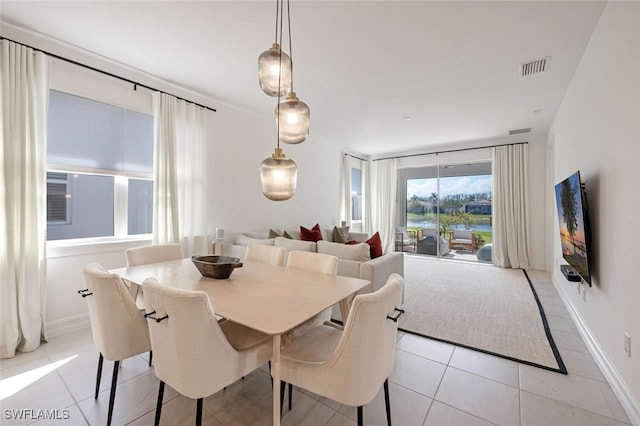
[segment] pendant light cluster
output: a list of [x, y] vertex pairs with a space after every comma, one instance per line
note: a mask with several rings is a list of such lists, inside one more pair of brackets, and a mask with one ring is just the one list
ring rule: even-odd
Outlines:
[[[309, 134], [310, 111], [308, 106], [298, 99], [293, 89], [293, 66], [291, 44], [291, 31], [289, 7], [289, 0], [286, 0], [287, 8], [287, 20], [289, 40], [289, 54], [285, 53], [282, 48], [284, 0], [276, 0], [277, 5], [276, 20], [276, 39], [271, 48], [263, 52], [258, 59], [258, 75], [261, 89], [269, 96], [277, 97], [277, 105], [275, 110], [277, 134], [277, 144], [274, 154], [263, 161], [260, 166], [260, 171], [263, 193], [269, 200], [279, 201], [288, 200], [295, 194], [297, 179], [297, 165], [292, 159], [286, 158], [280, 146], [280, 141], [290, 144], [297, 144], [303, 142]], [[287, 97], [281, 101], [282, 96]]]

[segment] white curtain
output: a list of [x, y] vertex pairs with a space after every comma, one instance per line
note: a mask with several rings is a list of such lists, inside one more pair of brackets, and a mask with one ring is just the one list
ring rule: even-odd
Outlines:
[[493, 244], [493, 263], [500, 267], [523, 268], [530, 268], [528, 241], [528, 210], [527, 206], [528, 194], [528, 144], [518, 144], [496, 147], [494, 148], [493, 169], [493, 216], [494, 220], [492, 240]]
[[2, 136], [0, 154], [0, 358], [14, 357], [16, 351], [29, 352], [37, 349], [44, 338], [45, 286], [46, 278], [46, 127], [50, 73], [48, 57], [27, 47], [2, 39], [0, 71], [1, 101], [0, 127]]
[[340, 209], [340, 220], [346, 223], [347, 226], [351, 227], [352, 216], [351, 195], [351, 176], [352, 160], [350, 156], [345, 154], [343, 155], [342, 172], [341, 198]]
[[397, 186], [397, 161], [395, 158], [370, 162], [370, 179], [371, 183], [369, 195], [371, 210], [371, 226], [369, 233], [379, 232], [381, 238], [383, 250], [386, 253], [394, 251], [395, 237], [395, 218]]
[[368, 161], [362, 161], [361, 164], [362, 177], [361, 175], [362, 183], [362, 225], [362, 231], [367, 233], [371, 236], [375, 232], [371, 232], [372, 227], [371, 226], [372, 219], [371, 218], [371, 202], [370, 198], [371, 190], [370, 179], [371, 181], [370, 164]]
[[154, 195], [153, 244], [170, 243], [183, 243], [185, 256], [208, 253], [206, 198], [207, 194], [206, 190], [205, 109], [157, 91], [153, 96], [154, 124], [154, 170], [155, 178]]

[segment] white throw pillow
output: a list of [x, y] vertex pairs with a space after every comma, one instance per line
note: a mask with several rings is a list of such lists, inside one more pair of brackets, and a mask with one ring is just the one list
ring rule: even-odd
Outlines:
[[366, 243], [352, 244], [354, 245], [337, 243], [325, 241], [317, 241], [317, 249], [318, 253], [330, 254], [342, 259], [363, 262], [370, 260], [370, 246]]
[[274, 245], [275, 239], [273, 238], [266, 238], [266, 233], [264, 238], [254, 238], [258, 235], [253, 233], [253, 236], [249, 235], [246, 233], [240, 233], [235, 236], [235, 244], [240, 245], [244, 245], [244, 246], [253, 244], [264, 245]]

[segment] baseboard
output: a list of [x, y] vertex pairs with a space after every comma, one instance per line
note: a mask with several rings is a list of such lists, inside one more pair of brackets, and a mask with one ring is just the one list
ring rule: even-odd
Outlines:
[[45, 334], [46, 338], [50, 338], [85, 329], [90, 328], [90, 321], [88, 313], [45, 323]]
[[611, 387], [614, 393], [620, 402], [633, 425], [640, 425], [640, 403], [636, 400], [634, 396], [615, 367], [611, 362], [602, 348], [576, 310], [571, 302], [564, 294], [554, 275], [552, 279], [553, 284], [570, 314], [574, 322], [586, 345], [605, 378]]

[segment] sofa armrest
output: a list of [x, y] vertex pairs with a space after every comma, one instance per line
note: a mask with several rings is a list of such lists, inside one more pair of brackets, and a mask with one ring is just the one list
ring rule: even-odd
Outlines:
[[[369, 280], [371, 284], [358, 291], [355, 295], [372, 292], [377, 290], [385, 285], [390, 274], [394, 272], [404, 276], [404, 254], [399, 252], [394, 252], [371, 260], [360, 263], [359, 270], [359, 278]], [[337, 304], [333, 306], [332, 314], [332, 318], [336, 320], [342, 321], [341, 314]], [[342, 261], [345, 265], [353, 266], [352, 261], [339, 260], [339, 268]], [[401, 299], [404, 304], [404, 292]]]
[[[384, 286], [386, 283], [390, 274], [397, 273], [403, 277], [404, 277], [404, 254], [399, 252], [393, 252], [362, 263], [360, 264], [360, 278], [371, 281], [371, 286], [370, 291], [376, 291]], [[402, 303], [404, 303], [404, 293], [402, 299]]]

